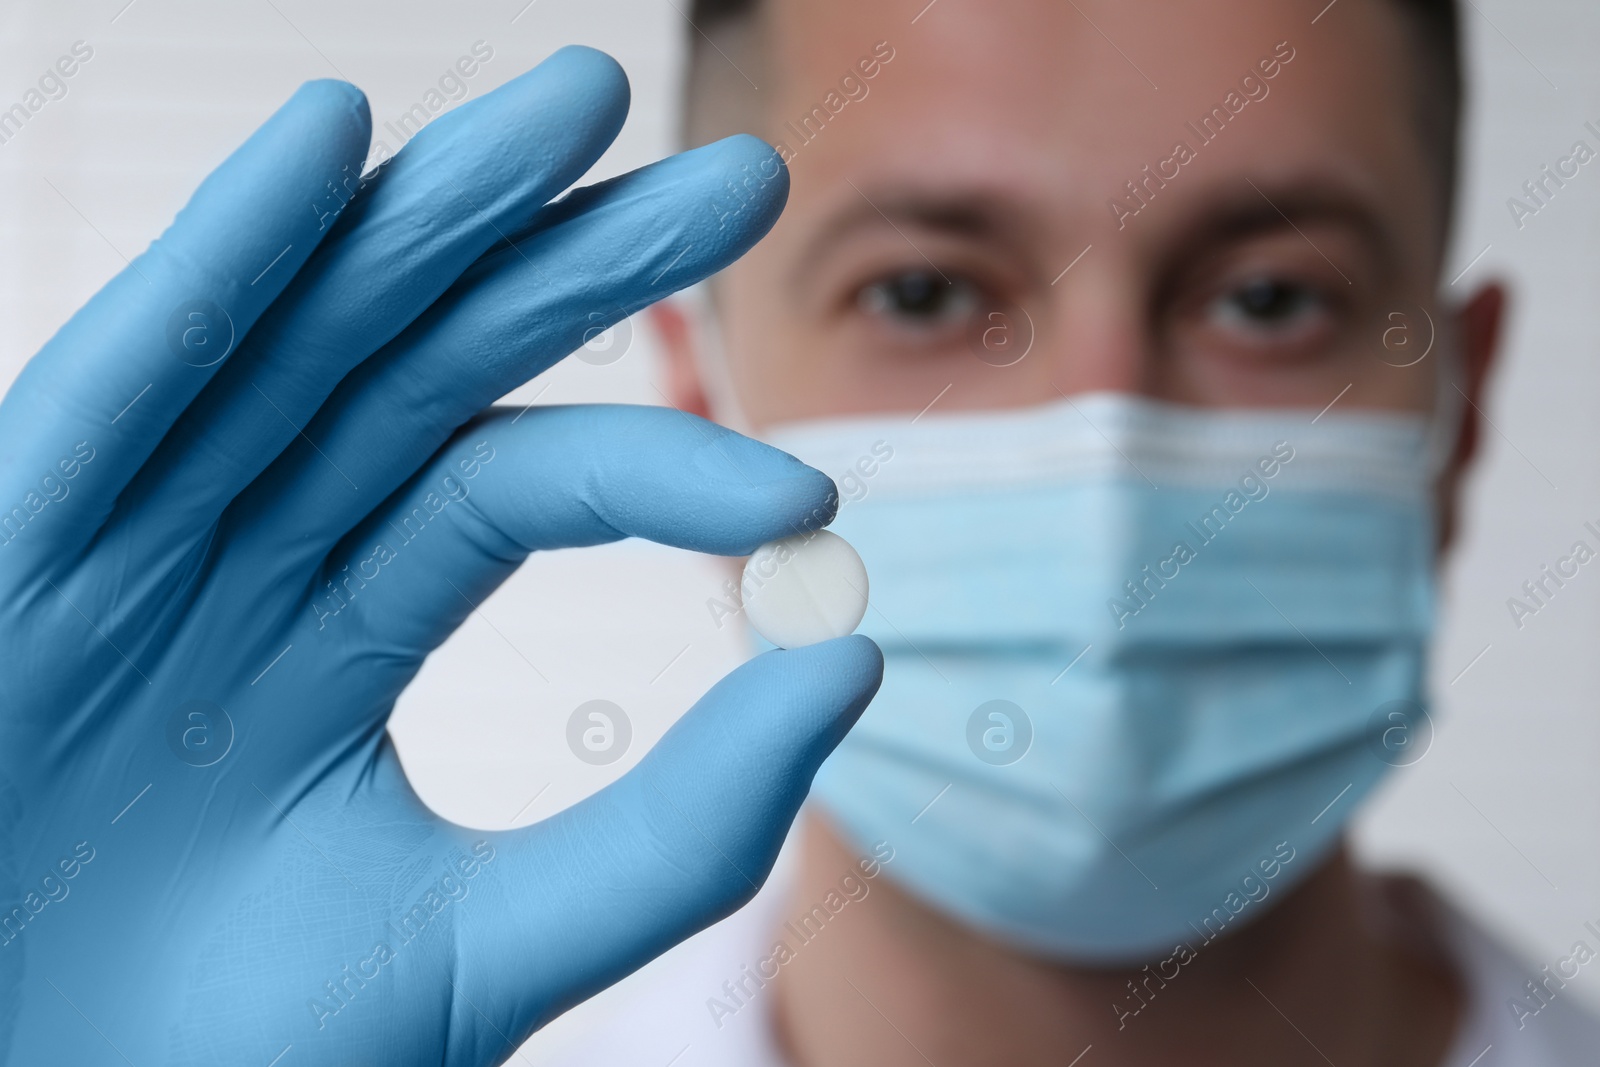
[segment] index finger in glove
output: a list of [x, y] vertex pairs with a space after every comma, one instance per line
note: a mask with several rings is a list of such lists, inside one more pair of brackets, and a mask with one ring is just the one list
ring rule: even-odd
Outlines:
[[694, 416], [670, 408], [621, 405], [538, 407], [519, 413], [503, 407], [469, 424], [416, 475], [345, 539], [314, 580], [305, 621], [323, 641], [335, 627], [342, 644], [363, 655], [367, 644], [343, 642], [358, 626], [365, 642], [399, 650], [419, 662], [534, 550], [595, 545], [635, 535], [675, 547], [726, 555], [746, 555], [763, 542], [825, 525], [835, 514], [838, 497], [831, 479], [785, 453]]

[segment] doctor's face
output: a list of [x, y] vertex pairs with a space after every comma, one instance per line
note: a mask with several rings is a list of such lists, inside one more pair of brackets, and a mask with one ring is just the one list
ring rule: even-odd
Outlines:
[[1478, 314], [1452, 315], [1435, 297], [1443, 240], [1440, 166], [1417, 131], [1414, 51], [1391, 0], [1345, 0], [1315, 22], [1306, 6], [1265, 0], [1193, 5], [947, 0], [770, 0], [763, 133], [790, 161], [790, 203], [771, 235], [719, 279], [718, 302], [730, 372], [744, 411], [757, 429], [788, 420], [862, 412], [1006, 408], [1107, 388], [1201, 406], [1361, 407], [1427, 411], [1433, 404], [1439, 351], [1491, 332], [1499, 294], [1484, 294]]

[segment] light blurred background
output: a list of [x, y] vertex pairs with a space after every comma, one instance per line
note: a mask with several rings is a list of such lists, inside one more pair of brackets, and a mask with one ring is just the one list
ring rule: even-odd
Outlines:
[[[1359, 849], [1379, 863], [1421, 870], [1537, 965], [1567, 953], [1586, 921], [1600, 918], [1600, 570], [1586, 568], [1519, 631], [1505, 603], [1600, 517], [1600, 162], [1590, 163], [1519, 229], [1506, 201], [1581, 139], [1600, 150], [1599, 67], [1600, 7], [1591, 0], [1471, 0], [1464, 7], [1473, 85], [1459, 226], [1447, 281], [1459, 292], [1494, 274], [1511, 281], [1515, 306], [1503, 369], [1493, 386], [1483, 460], [1469, 491], [1463, 538], [1448, 569], [1443, 631], [1434, 668], [1437, 732], [1426, 758], [1395, 773], [1357, 825]], [[306, 78], [346, 77], [369, 94], [377, 137], [406, 110], [479, 41], [494, 54], [468, 82], [472, 99], [569, 43], [592, 44], [618, 57], [633, 82], [633, 111], [621, 136], [587, 180], [610, 176], [672, 151], [687, 0], [497, 0], [473, 3], [147, 0], [10, 1], [0, 6], [0, 108], [11, 105], [77, 40], [87, 42], [94, 56], [0, 151], [0, 384], [7, 384], [61, 322], [165, 226], [199, 180]], [[718, 632], [705, 605], [727, 575], [718, 562], [637, 543], [535, 557], [437, 654], [401, 701], [391, 726], [418, 790], [443, 816], [494, 829], [539, 820], [587, 795], [630, 767], [685, 707], [746, 653], [733, 626]], [[631, 339], [587, 362], [567, 360], [512, 396], [517, 401], [661, 403], [653, 338], [635, 321]], [[568, 714], [587, 699], [610, 699], [627, 712], [635, 734], [625, 758], [599, 768], [576, 759], [564, 740]], [[524, 1048], [522, 1062], [539, 1063], [613, 1017], [627, 990], [607, 992], [551, 1025]], [[1584, 971], [1568, 993], [1600, 1008], [1600, 979]]]

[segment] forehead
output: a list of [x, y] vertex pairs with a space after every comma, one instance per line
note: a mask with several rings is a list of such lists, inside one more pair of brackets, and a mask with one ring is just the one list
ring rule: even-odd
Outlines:
[[[1209, 201], [1315, 179], [1360, 199], [1396, 243], [1422, 260], [1437, 255], [1436, 186], [1413, 122], [1415, 90], [1404, 28], [1389, 0], [1340, 0], [1313, 23], [1317, 6], [1279, 0], [1232, 0], [1199, 4], [1090, 0], [777, 0], [768, 0], [769, 86], [762, 87], [769, 138], [790, 149], [794, 207], [852, 192], [849, 185], [963, 187], [1013, 205], [1041, 225], [1083, 233], [1111, 229], [1130, 242], [1151, 241]], [[814, 137], [799, 122], [833, 92], [844, 98], [840, 83], [882, 41], [894, 56]], [[1126, 183], [1144, 181], [1147, 166], [1170, 175], [1180, 142], [1194, 153], [1133, 223], [1114, 227], [1113, 198], [1135, 207]], [[1220, 107], [1229, 120], [1219, 134], [1201, 121]], [[1265, 79], [1258, 64], [1276, 55], [1290, 58]]]

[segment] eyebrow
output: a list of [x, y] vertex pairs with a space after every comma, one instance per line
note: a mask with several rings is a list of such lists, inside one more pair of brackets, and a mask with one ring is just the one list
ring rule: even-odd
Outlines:
[[831, 213], [806, 239], [792, 271], [796, 277], [804, 277], [837, 241], [852, 232], [883, 225], [891, 226], [924, 260], [928, 258], [905, 231], [906, 227], [961, 238], [990, 241], [1008, 246], [1012, 253], [1029, 261], [1035, 258], [1027, 240], [1026, 212], [1017, 208], [995, 188], [934, 190], [899, 187], [887, 190], [865, 189], [851, 181], [852, 190], [842, 208]]
[[1205, 246], [1277, 231], [1294, 231], [1343, 275], [1345, 271], [1303, 232], [1303, 224], [1331, 222], [1350, 226], [1376, 253], [1383, 267], [1393, 270], [1399, 260], [1399, 249], [1383, 223], [1382, 211], [1348, 183], [1322, 175], [1291, 175], [1257, 179], [1241, 175], [1237, 188], [1213, 189], [1191, 212], [1193, 219], [1188, 226], [1181, 228], [1167, 255], [1175, 261]]
[[[1382, 211], [1352, 183], [1320, 172], [1297, 172], [1265, 177], [1238, 176], [1236, 188], [1217, 186], [1203, 192], [1183, 210], [1189, 217], [1164, 244], [1160, 257], [1174, 264], [1207, 247], [1275, 231], [1296, 232], [1321, 255], [1328, 257], [1301, 229], [1306, 224], [1328, 222], [1347, 224], [1376, 252], [1382, 266], [1392, 270], [1399, 261], [1399, 250], [1383, 223]], [[940, 189], [903, 184], [875, 188], [848, 182], [852, 189], [841, 207], [831, 212], [806, 239], [791, 271], [796, 282], [807, 276], [834, 244], [850, 233], [885, 225], [893, 228], [923, 259], [929, 259], [905, 229], [1001, 244], [1031, 270], [1039, 267], [1035, 244], [1040, 227], [1032, 220], [1044, 209], [991, 184]], [[1329, 259], [1342, 275], [1346, 271]]]

